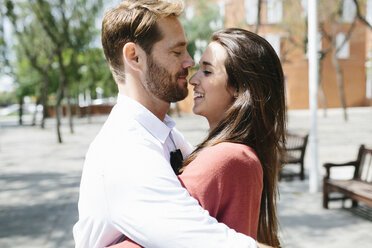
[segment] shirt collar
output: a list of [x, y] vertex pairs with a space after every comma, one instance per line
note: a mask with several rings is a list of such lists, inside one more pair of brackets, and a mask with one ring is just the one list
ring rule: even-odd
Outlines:
[[165, 117], [163, 122], [158, 118], [150, 111], [138, 102], [131, 98], [122, 94], [118, 94], [117, 105], [125, 107], [132, 117], [139, 123], [157, 139], [163, 144], [169, 135], [176, 123], [167, 115]]

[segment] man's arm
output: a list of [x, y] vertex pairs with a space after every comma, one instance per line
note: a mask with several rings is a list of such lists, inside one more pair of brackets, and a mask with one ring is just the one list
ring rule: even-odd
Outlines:
[[[120, 164], [120, 158], [114, 157], [106, 162], [110, 166], [105, 169], [105, 189], [107, 196], [108, 210], [112, 221], [117, 229], [139, 244], [145, 247], [160, 247], [164, 248], [183, 247], [211, 247], [215, 248], [238, 247], [257, 247], [254, 240], [229, 228], [225, 225], [217, 222], [214, 218], [210, 217], [207, 211], [201, 208], [197, 201], [191, 197], [181, 185], [169, 164], [160, 153], [143, 146], [133, 146], [125, 150], [126, 161], [134, 161], [131, 165]], [[139, 151], [147, 156], [140, 156]]]

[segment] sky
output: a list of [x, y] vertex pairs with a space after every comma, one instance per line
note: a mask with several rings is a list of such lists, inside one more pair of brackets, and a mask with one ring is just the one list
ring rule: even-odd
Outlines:
[[[4, 75], [0, 74], [0, 92], [8, 91], [12, 91], [13, 89], [13, 81], [11, 77]], [[10, 43], [11, 38], [10, 34], [11, 26], [9, 22], [5, 19], [4, 24], [4, 36], [7, 43]]]
[[12, 78], [11, 78], [8, 76], [3, 76], [1, 77], [0, 78], [0, 92], [8, 91], [7, 92], [14, 90], [13, 89], [13, 82]]

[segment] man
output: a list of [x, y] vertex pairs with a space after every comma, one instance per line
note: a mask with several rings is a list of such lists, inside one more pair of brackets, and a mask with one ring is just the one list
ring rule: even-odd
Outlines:
[[77, 247], [104, 247], [119, 242], [123, 234], [145, 247], [196, 247], [256, 247], [256, 243], [253, 239], [238, 233], [219, 223], [204, 210], [199, 205], [180, 184], [169, 163], [171, 151], [180, 149], [183, 155], [189, 155], [191, 148], [174, 128], [174, 122], [166, 115], [171, 103], [184, 99], [188, 95], [187, 82], [188, 69], [195, 64], [186, 50], [187, 43], [182, 26], [176, 17], [183, 11], [183, 2], [173, 1], [125, 0], [117, 7], [106, 13], [102, 26], [102, 42], [105, 55], [119, 90], [118, 100], [102, 129], [90, 146], [84, 166], [80, 190], [79, 209], [79, 220], [74, 227], [74, 236]]

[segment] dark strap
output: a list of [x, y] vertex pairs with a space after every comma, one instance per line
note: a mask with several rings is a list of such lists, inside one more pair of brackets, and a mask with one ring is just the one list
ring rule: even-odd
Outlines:
[[182, 168], [182, 165], [183, 157], [181, 152], [180, 149], [176, 149], [175, 151], [171, 151], [170, 154], [170, 161], [172, 168], [176, 175], [182, 174], [178, 171]]

